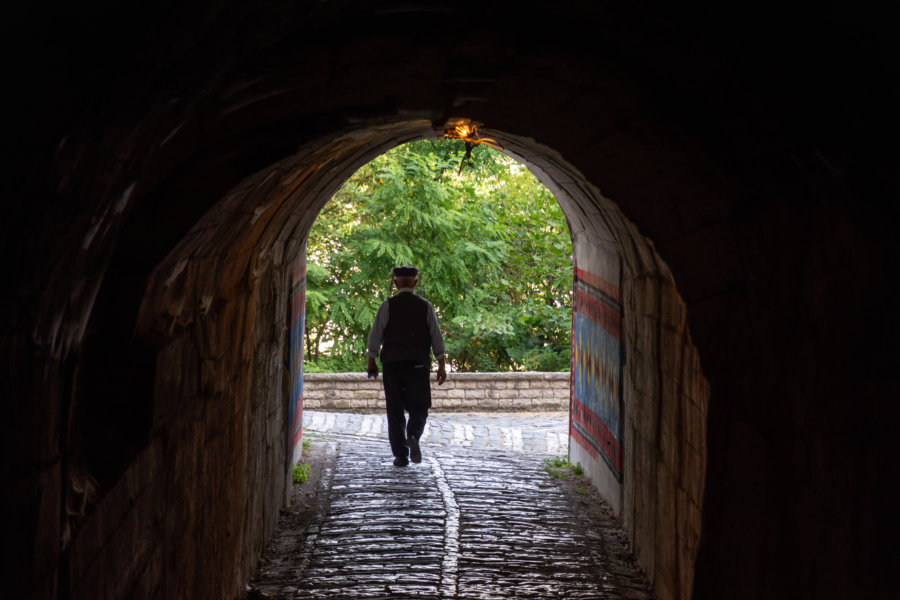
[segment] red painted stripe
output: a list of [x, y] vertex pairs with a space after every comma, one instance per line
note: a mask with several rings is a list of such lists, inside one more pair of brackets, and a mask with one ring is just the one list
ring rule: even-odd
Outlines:
[[575, 267], [574, 271], [577, 278], [586, 283], [594, 287], [599, 289], [617, 301], [621, 301], [621, 295], [620, 288], [597, 275], [577, 267]]
[[289, 328], [292, 328], [304, 311], [305, 307], [305, 287], [291, 300], [291, 320]]
[[302, 426], [296, 435], [293, 441], [292, 448], [295, 448], [302, 436], [303, 428], [302, 430]]
[[618, 470], [621, 471], [623, 466], [622, 453], [621, 445], [598, 416], [591, 411], [581, 402], [577, 398], [573, 398], [573, 404], [571, 414], [571, 419], [577, 422], [597, 441], [604, 453]]
[[305, 302], [305, 288], [303, 288], [296, 294], [295, 294], [291, 300], [291, 309], [294, 310], [298, 307], [302, 307]]
[[299, 281], [306, 276], [306, 264], [305, 257], [302, 252], [295, 260], [292, 265], [292, 280], [295, 282]]
[[[575, 380], [574, 378], [576, 370], [576, 336], [571, 334], [570, 339], [570, 415], [571, 413], [571, 403], [574, 398]], [[576, 313], [575, 302], [573, 298], [571, 313], [571, 332], [575, 333]], [[573, 291], [574, 289], [574, 282], [578, 280], [573, 275]]]
[[582, 447], [589, 452], [589, 454], [597, 460], [600, 460], [600, 457], [597, 451], [591, 443], [587, 440], [572, 426], [570, 429], [570, 436]]
[[[295, 414], [290, 427], [289, 431], [294, 431], [300, 424], [300, 420], [302, 416], [303, 396], [301, 395], [297, 402], [295, 409]], [[302, 426], [300, 429], [302, 430]]]
[[622, 316], [602, 302], [581, 291], [576, 291], [573, 306], [577, 312], [589, 318], [600, 325], [610, 333], [615, 336], [617, 340], [621, 341], [621, 330]]
[[[575, 387], [576, 359], [576, 336], [571, 334], [570, 345], [570, 402], [569, 413], [570, 417], [569, 424], [569, 432], [570, 436], [574, 435], [573, 419], [572, 419], [575, 397], [574, 393]], [[571, 332], [575, 332], [576, 311], [575, 307], [575, 303], [573, 300], [571, 314]], [[574, 283], [577, 282], [577, 276], [573, 274], [573, 291], [574, 289]]]

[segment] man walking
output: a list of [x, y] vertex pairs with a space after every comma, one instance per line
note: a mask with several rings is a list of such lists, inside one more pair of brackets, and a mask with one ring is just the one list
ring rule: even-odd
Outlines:
[[[421, 462], [419, 439], [423, 432], [431, 402], [430, 381], [431, 349], [438, 361], [437, 381], [440, 386], [446, 379], [444, 342], [432, 304], [413, 292], [417, 282], [417, 268], [410, 266], [401, 266], [393, 269], [393, 283], [398, 292], [380, 305], [368, 338], [367, 351], [368, 362], [367, 371], [369, 377], [378, 377], [378, 368], [376, 362], [380, 347], [387, 415], [389, 439], [395, 466], [406, 466], [410, 461]], [[409, 413], [408, 423], [404, 411]]]

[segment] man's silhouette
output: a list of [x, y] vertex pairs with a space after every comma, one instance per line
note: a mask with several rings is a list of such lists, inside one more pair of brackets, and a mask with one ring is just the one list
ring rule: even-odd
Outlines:
[[[368, 338], [367, 351], [368, 363], [367, 372], [370, 377], [378, 377], [378, 368], [375, 360], [380, 348], [388, 423], [389, 438], [395, 466], [407, 466], [410, 459], [414, 462], [421, 462], [419, 439], [423, 431], [431, 404], [430, 381], [431, 349], [438, 361], [437, 381], [440, 386], [446, 379], [444, 342], [432, 305], [413, 291], [418, 281], [416, 267], [402, 266], [393, 269], [393, 283], [398, 293], [381, 303]], [[410, 413], [408, 423], [404, 412]]]

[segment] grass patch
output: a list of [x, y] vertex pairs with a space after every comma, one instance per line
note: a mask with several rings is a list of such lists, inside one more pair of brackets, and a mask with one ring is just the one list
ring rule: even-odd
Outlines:
[[568, 467], [570, 464], [566, 456], [565, 455], [561, 455], [556, 457], [552, 457], [544, 459], [545, 469], [549, 468], [554, 469], [562, 469]]
[[292, 479], [295, 484], [300, 484], [304, 483], [308, 480], [309, 476], [310, 469], [310, 465], [305, 463], [301, 463], [293, 466], [293, 472]]
[[303, 439], [301, 440], [302, 452], [302, 456], [308, 456], [310, 449], [311, 445], [311, 441], [307, 439]]
[[551, 457], [544, 459], [544, 463], [543, 470], [552, 477], [556, 478], [565, 479], [572, 477], [582, 477], [584, 473], [583, 468], [580, 463], [575, 464], [571, 464], [565, 454], [557, 457]]

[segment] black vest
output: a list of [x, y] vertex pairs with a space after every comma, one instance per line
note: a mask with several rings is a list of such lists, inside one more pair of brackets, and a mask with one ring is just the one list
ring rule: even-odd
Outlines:
[[413, 293], [403, 292], [388, 299], [389, 307], [388, 321], [385, 328], [381, 354], [381, 363], [387, 363], [403, 361], [412, 361], [423, 364], [430, 364], [430, 334], [427, 321], [429, 307], [427, 301]]

